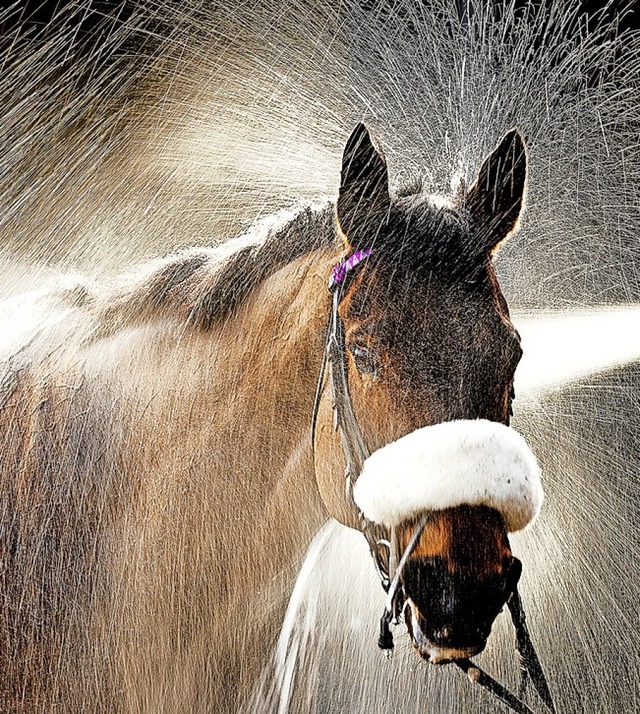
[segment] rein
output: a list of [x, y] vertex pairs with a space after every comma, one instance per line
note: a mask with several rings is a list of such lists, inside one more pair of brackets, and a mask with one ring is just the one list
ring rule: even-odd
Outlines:
[[[406, 563], [418, 543], [425, 526], [433, 517], [433, 512], [425, 514], [416, 527], [408, 545], [402, 554], [397, 554], [394, 529], [389, 533], [386, 528], [367, 519], [356, 504], [353, 495], [354, 485], [370, 453], [356, 418], [349, 392], [346, 348], [343, 322], [339, 314], [339, 306], [353, 270], [371, 255], [372, 249], [368, 248], [354, 253], [333, 267], [328, 287], [332, 297], [332, 306], [327, 328], [325, 349], [314, 400], [311, 435], [314, 451], [319, 408], [328, 370], [331, 389], [334, 430], [339, 433], [346, 462], [345, 475], [345, 494], [350, 507], [357, 513], [361, 531], [367, 541], [380, 582], [387, 595], [384, 611], [380, 621], [379, 647], [390, 652], [394, 647], [390, 624], [399, 624], [405, 603], [405, 594], [400, 580]], [[525, 615], [516, 585], [506, 601], [516, 631], [516, 649], [520, 661], [521, 683], [517, 697], [466, 657], [453, 661], [474, 682], [485, 688], [517, 714], [535, 714], [522, 700], [526, 692], [527, 682], [531, 680], [540, 698], [552, 714], [556, 711], [547, 681], [527, 628]]]

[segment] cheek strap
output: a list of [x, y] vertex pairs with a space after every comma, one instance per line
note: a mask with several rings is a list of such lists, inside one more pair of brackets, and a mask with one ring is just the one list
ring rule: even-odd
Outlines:
[[390, 584], [388, 556], [390, 551], [386, 546], [389, 540], [388, 530], [382, 524], [376, 523], [364, 515], [354, 500], [353, 488], [371, 452], [367, 446], [355, 415], [349, 389], [347, 356], [343, 321], [339, 313], [340, 303], [353, 270], [372, 254], [370, 248], [354, 253], [351, 257], [334, 267], [329, 284], [332, 300], [332, 305], [327, 329], [324, 353], [314, 401], [311, 436], [314, 456], [319, 408], [328, 371], [332, 397], [334, 431], [339, 433], [346, 464], [344, 474], [346, 500], [352, 510], [369, 547], [378, 576], [385, 591], [389, 589]]

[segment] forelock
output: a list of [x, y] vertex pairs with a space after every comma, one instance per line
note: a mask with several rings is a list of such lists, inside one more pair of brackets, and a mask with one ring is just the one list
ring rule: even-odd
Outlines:
[[442, 279], [454, 281], [465, 281], [477, 279], [481, 275], [486, 264], [486, 256], [479, 255], [474, 247], [469, 225], [465, 213], [445, 198], [419, 193], [397, 196], [391, 212], [383, 246], [385, 255], [397, 265], [415, 273], [437, 275]]

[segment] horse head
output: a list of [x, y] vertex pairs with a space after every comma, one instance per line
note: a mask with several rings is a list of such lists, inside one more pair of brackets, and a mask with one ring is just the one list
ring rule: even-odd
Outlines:
[[[522, 567], [511, 551], [507, 532], [525, 527], [535, 516], [542, 500], [535, 460], [521, 437], [509, 428], [514, 374], [523, 353], [491, 260], [500, 245], [517, 226], [523, 203], [526, 178], [526, 151], [519, 132], [511, 130], [483, 162], [475, 182], [450, 202], [440, 202], [413, 190], [390, 192], [387, 163], [362, 123], [353, 131], [344, 151], [336, 216], [346, 256], [333, 272], [335, 318], [330, 325], [341, 353], [332, 366], [342, 374], [346, 396], [339, 394], [340, 375], [319, 384], [314, 466], [319, 489], [332, 516], [351, 527], [362, 528], [363, 522], [378, 524], [389, 552], [387, 586], [402, 593], [394, 602], [396, 617], [404, 616], [415, 650], [428, 661], [442, 663], [475, 655], [484, 648], [493, 622], [516, 586]], [[331, 410], [339, 410], [341, 399], [349, 404], [350, 416], [337, 415], [340, 436], [331, 425]], [[349, 430], [358, 432], [361, 448], [350, 448]], [[348, 472], [346, 495], [342, 474]]]

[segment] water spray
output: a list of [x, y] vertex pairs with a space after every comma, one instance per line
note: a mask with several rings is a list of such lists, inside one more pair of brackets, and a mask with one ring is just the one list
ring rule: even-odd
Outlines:
[[[355, 122], [365, 119], [383, 139], [389, 162], [431, 192], [447, 193], [452, 173], [464, 178], [503, 132], [517, 125], [529, 140], [531, 167], [527, 210], [519, 233], [500, 250], [497, 267], [523, 338], [525, 356], [517, 376], [516, 422], [542, 453], [547, 505], [540, 519], [540, 533], [516, 541], [537, 567], [522, 588], [536, 605], [528, 614], [562, 712], [637, 710], [640, 699], [636, 641], [637, 579], [627, 565], [640, 556], [633, 504], [638, 503], [637, 392], [639, 265], [640, 148], [637, 141], [640, 45], [636, 31], [620, 29], [629, 16], [624, 7], [587, 17], [580, 3], [463, 2], [301, 3], [143, 2], [105, 9], [73, 1], [60, 6], [44, 21], [29, 21], [16, 6], [2, 11], [3, 168], [0, 172], [2, 296], [20, 293], [62, 273], [81, 271], [100, 285], [134, 262], [195, 244], [219, 244], [255, 219], [283, 206], [334, 194], [341, 146]], [[255, 712], [293, 712], [297, 701], [316, 701], [316, 712], [385, 713], [402, 699], [404, 712], [467, 711], [483, 700], [448, 678], [435, 679], [415, 670], [401, 644], [384, 670], [370, 652], [369, 613], [377, 618], [382, 604], [367, 550], [332, 523], [321, 534], [284, 623], [276, 667], [283, 687], [255, 693]], [[137, 680], [130, 660], [131, 681], [144, 682], [128, 703], [132, 711], [160, 709], [174, 682], [190, 672], [159, 671], [154, 681]], [[511, 674], [499, 665], [511, 649], [510, 637], [498, 631], [495, 648], [487, 656], [507, 683]], [[108, 633], [128, 611], [124, 600], [103, 627]], [[51, 661], [62, 682], [75, 664]], [[99, 661], [113, 654], [113, 642], [97, 644]]]

